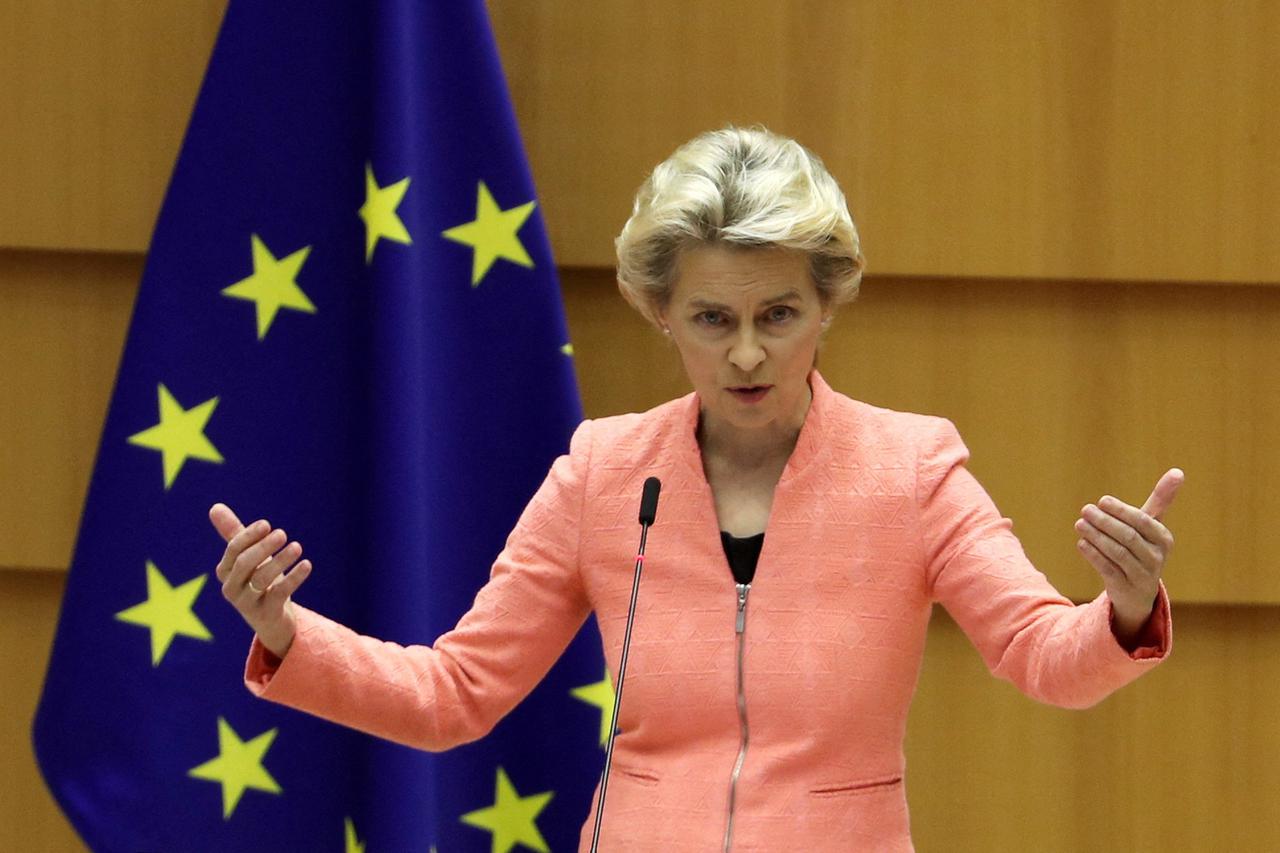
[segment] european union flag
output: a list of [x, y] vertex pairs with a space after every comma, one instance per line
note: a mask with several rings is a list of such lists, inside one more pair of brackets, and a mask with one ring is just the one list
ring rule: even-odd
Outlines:
[[297, 600], [364, 633], [404, 643], [431, 643], [468, 609], [513, 524], [581, 418], [553, 261], [482, 2], [232, 1], [222, 28], [154, 235], [88, 496], [35, 731], [36, 752], [50, 788], [85, 841], [96, 850], [440, 850], [573, 849], [600, 769], [602, 722], [613, 702], [596, 637], [580, 636], [537, 691], [482, 741], [439, 755], [416, 753], [253, 698], [240, 680], [250, 635], [211, 576], [223, 546], [206, 517], [211, 503], [224, 500], [246, 519], [266, 517], [303, 543], [316, 568]]

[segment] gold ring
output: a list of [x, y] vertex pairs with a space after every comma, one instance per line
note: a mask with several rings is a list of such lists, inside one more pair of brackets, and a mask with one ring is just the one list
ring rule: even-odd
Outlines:
[[252, 582], [251, 579], [247, 584], [248, 588], [255, 593], [260, 596], [264, 594], [266, 590], [257, 588]]

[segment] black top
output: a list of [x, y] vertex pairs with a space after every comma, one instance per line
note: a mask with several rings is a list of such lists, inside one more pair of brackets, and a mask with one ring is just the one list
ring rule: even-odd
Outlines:
[[750, 584], [755, 573], [765, 534], [762, 532], [753, 536], [738, 538], [722, 530], [721, 535], [723, 548], [736, 582], [740, 584]]

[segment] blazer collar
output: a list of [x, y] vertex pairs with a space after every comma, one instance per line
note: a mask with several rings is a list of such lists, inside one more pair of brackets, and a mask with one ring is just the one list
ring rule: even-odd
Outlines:
[[[824, 436], [836, 395], [815, 367], [810, 373], [808, 379], [812, 394], [812, 399], [795, 446], [781, 477], [780, 484], [788, 482], [803, 473], [820, 456], [825, 444]], [[679, 454], [700, 478], [704, 476], [701, 454], [697, 441], [697, 431], [701, 407], [700, 396], [695, 391], [683, 397], [679, 411], [679, 435], [677, 439]]]

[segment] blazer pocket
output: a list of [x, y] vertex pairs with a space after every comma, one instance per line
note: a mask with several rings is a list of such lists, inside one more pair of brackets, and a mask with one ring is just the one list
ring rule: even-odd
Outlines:
[[614, 763], [612, 766], [612, 771], [632, 782], [648, 786], [656, 786], [659, 782], [659, 776], [655, 773], [651, 771]]
[[831, 797], [852, 796], [875, 793], [901, 786], [903, 780], [901, 775], [895, 775], [876, 779], [847, 783], [836, 783], [820, 786], [810, 789], [810, 794], [819, 797]]

